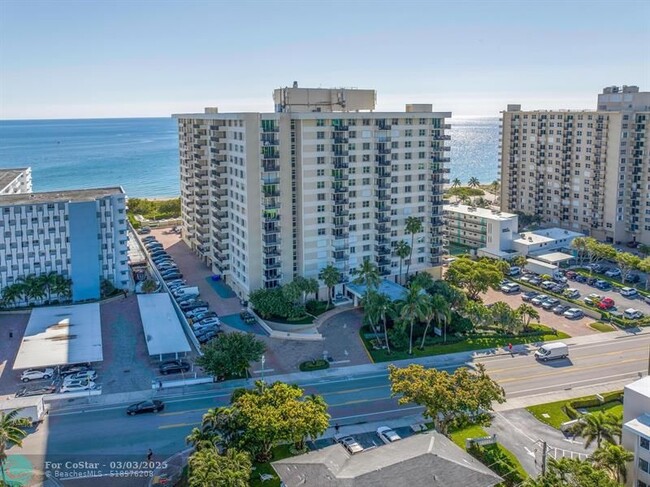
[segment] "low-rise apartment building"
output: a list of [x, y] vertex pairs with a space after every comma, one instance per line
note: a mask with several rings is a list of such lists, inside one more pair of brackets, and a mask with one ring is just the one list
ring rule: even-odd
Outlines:
[[32, 193], [32, 187], [31, 168], [28, 168], [0, 169], [0, 195], [14, 194], [19, 193]]
[[618, 244], [622, 242], [633, 241], [650, 244], [650, 162], [648, 147], [650, 137], [650, 92], [640, 92], [637, 86], [607, 87], [598, 97], [597, 111], [547, 110], [521, 111], [521, 105], [509, 105], [502, 114], [501, 165], [501, 207], [503, 211], [520, 212], [537, 217], [545, 224], [585, 233], [601, 240]]
[[411, 271], [439, 271], [442, 237], [442, 191], [448, 169], [444, 166], [449, 160], [448, 112], [434, 112], [431, 105], [407, 105], [404, 112], [375, 112], [375, 90], [298, 88], [295, 83], [291, 88], [276, 89], [273, 96], [275, 111], [271, 113], [219, 113], [217, 108], [206, 108], [205, 113], [174, 115], [178, 122], [181, 182], [182, 238], [243, 300], [255, 289], [273, 287], [289, 282], [297, 275], [317, 279], [321, 269], [331, 263], [343, 273], [343, 283], [364, 259], [376, 262], [383, 277], [399, 273], [399, 259], [393, 255], [393, 246], [400, 240], [411, 240], [404, 224], [409, 216], [421, 221], [423, 229], [415, 235]]
[[622, 445], [628, 450], [634, 453], [634, 459], [629, 465], [626, 485], [637, 487], [650, 487], [650, 375], [631, 383], [624, 388], [624, 404]]
[[125, 289], [130, 286], [127, 250], [126, 196], [120, 187], [49, 192], [5, 194], [0, 195], [0, 290], [31, 274], [39, 275], [54, 272], [72, 280], [72, 301], [100, 298], [101, 279], [109, 280], [115, 287]]

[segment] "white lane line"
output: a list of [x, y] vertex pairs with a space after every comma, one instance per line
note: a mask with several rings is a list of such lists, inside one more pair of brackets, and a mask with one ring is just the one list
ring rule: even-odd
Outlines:
[[574, 381], [563, 383], [546, 386], [541, 386], [530, 389], [511, 391], [510, 392], [506, 391], [508, 396], [515, 394], [524, 393], [541, 390], [541, 389], [558, 388], [558, 389], [564, 386], [572, 386], [571, 389], [572, 389], [574, 385], [580, 384], [588, 382], [593, 382], [602, 383], [606, 379], [621, 377], [631, 375], [637, 375], [641, 373], [645, 372], [645, 368], [644, 370], [635, 371], [631, 371], [613, 375], [602, 377], [597, 377], [583, 380], [579, 381]]

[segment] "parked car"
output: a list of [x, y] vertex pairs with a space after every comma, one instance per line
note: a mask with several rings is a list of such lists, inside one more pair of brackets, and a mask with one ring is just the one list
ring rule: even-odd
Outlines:
[[541, 278], [537, 276], [534, 276], [529, 280], [530, 284], [535, 285], [537, 286], [541, 284], [542, 280]]
[[91, 390], [95, 388], [95, 384], [93, 381], [83, 380], [76, 380], [68, 382], [64, 382], [60, 389], [60, 393], [73, 392], [77, 392], [82, 391]]
[[209, 312], [207, 306], [204, 311], [199, 308], [185, 312], [184, 314], [186, 318], [194, 320], [196, 320], [198, 315], [199, 315], [205, 312]]
[[549, 290], [551, 291], [560, 294], [563, 292], [566, 287], [566, 285], [564, 284], [556, 284]]
[[564, 284], [567, 282], [567, 278], [560, 274], [558, 270], [558, 273], [555, 274], [553, 278], [553, 281], [557, 283]]
[[136, 233], [141, 234], [147, 234], [151, 233], [151, 228], [149, 227], [142, 227], [136, 231], [138, 232]]
[[50, 379], [53, 375], [55, 371], [51, 368], [47, 368], [43, 369], [28, 369], [24, 371], [21, 375], [21, 381], [26, 382], [33, 380], [37, 380]]
[[605, 266], [604, 266], [601, 264], [590, 264], [592, 265], [587, 265], [586, 268], [592, 271], [597, 273], [601, 273], [606, 270]]
[[68, 383], [73, 381], [82, 380], [87, 380], [94, 381], [97, 377], [96, 371], [92, 370], [85, 370], [87, 371], [82, 371], [69, 375], [65, 376], [63, 383]]
[[182, 360], [170, 360], [160, 364], [159, 369], [160, 373], [164, 375], [175, 373], [183, 372], [187, 372], [191, 369], [191, 365], [187, 362]]
[[539, 294], [539, 295], [532, 299], [531, 299], [530, 303], [536, 306], [539, 306], [545, 301], [549, 298], [549, 296], [544, 294]]
[[542, 289], [549, 290], [557, 284], [553, 281], [543, 281], [540, 286]]
[[210, 318], [205, 318], [194, 324], [199, 327], [214, 326], [218, 326], [221, 324], [219, 318], [215, 317], [208, 317]]
[[612, 268], [604, 272], [604, 275], [608, 277], [613, 278], [619, 277], [621, 276], [621, 272], [620, 269], [616, 268]]
[[641, 278], [639, 274], [630, 274], [629, 276], [628, 274], [626, 281], [632, 283], [636, 283], [640, 282]]
[[628, 287], [624, 287], [620, 289], [620, 295], [629, 298], [634, 298], [638, 296], [638, 292], [637, 289]]
[[598, 308], [602, 310], [606, 310], [610, 309], [615, 306], [615, 302], [612, 298], [606, 297], [605, 296], [598, 304]]
[[183, 274], [179, 273], [174, 273], [176, 274], [170, 274], [166, 276], [163, 277], [163, 280], [168, 281], [166, 280], [170, 280], [179, 279], [183, 277]]
[[592, 286], [596, 285], [594, 284], [599, 280], [595, 277], [587, 277], [586, 280], [586, 284]]
[[521, 295], [522, 300], [526, 302], [530, 302], [531, 300], [539, 295], [539, 293], [534, 291], [528, 291], [530, 292], [526, 292]]
[[521, 272], [521, 268], [517, 266], [511, 266], [508, 274], [510, 276], [516, 276], [520, 274]]
[[594, 293], [590, 293], [587, 297], [583, 298], [583, 301], [588, 305], [594, 306], [598, 304], [601, 300], [603, 297], [599, 295]]
[[60, 370], [60, 375], [64, 376], [67, 375], [74, 374], [80, 372], [86, 371], [92, 369], [91, 364], [87, 363], [80, 363], [78, 364], [72, 364], [64, 366]]
[[546, 300], [547, 301], [542, 302], [541, 307], [546, 310], [550, 310], [554, 308], [556, 306], [560, 304], [560, 300], [556, 298], [550, 298]]
[[127, 415], [134, 415], [151, 412], [155, 413], [164, 410], [164, 403], [159, 400], [147, 400], [132, 405], [127, 408]]
[[579, 319], [583, 317], [584, 313], [581, 309], [577, 308], [570, 308], [564, 312], [563, 315], [565, 318], [572, 319]]
[[192, 302], [185, 302], [181, 304], [180, 305], [181, 310], [184, 311], [188, 311], [194, 309], [206, 307], [210, 306], [207, 302], [201, 301], [194, 301]]
[[144, 242], [157, 241], [157, 239], [155, 236], [151, 235], [148, 235], [142, 238], [143, 243]]
[[612, 285], [607, 281], [603, 280], [597, 280], [595, 284], [595, 287], [601, 290], [607, 291], [612, 289]]
[[40, 395], [53, 394], [56, 390], [56, 386], [52, 385], [45, 385], [41, 386], [32, 387], [24, 386], [22, 387], [16, 392], [15, 397], [23, 397]]
[[624, 311], [623, 316], [627, 319], [635, 320], [636, 319], [640, 319], [644, 316], [642, 312], [633, 308], [629, 308]]
[[580, 293], [577, 289], [573, 288], [569, 288], [564, 291], [564, 295], [568, 298], [572, 299], [576, 299], [580, 297]]
[[531, 275], [525, 275], [521, 277], [520, 278], [519, 280], [523, 282], [530, 282], [533, 276]]
[[218, 315], [214, 311], [206, 310], [195, 315], [194, 320], [198, 322], [199, 322], [208, 318], [218, 318]]
[[363, 447], [351, 436], [346, 437], [338, 438], [337, 442], [341, 444], [352, 454], [358, 453], [363, 451]]
[[203, 333], [196, 334], [197, 341], [201, 344], [207, 343], [208, 342], [216, 337], [222, 331], [218, 330], [210, 329], [212, 330], [208, 330]]
[[555, 306], [552, 310], [554, 314], [561, 315], [570, 308], [569, 306], [561, 304]]
[[510, 283], [505, 285], [501, 286], [501, 291], [507, 294], [518, 292], [520, 291], [520, 287], [519, 284], [515, 283]]
[[376, 431], [380, 439], [386, 444], [393, 443], [391, 442], [399, 441], [401, 438], [395, 431], [390, 428], [386, 426], [380, 426]]
[[573, 279], [578, 274], [574, 271], [570, 270], [565, 272], [565, 277], [567, 277], [569, 279]]
[[587, 281], [587, 277], [583, 275], [579, 274], [577, 274], [574, 278], [575, 281], [581, 283], [586, 283]]

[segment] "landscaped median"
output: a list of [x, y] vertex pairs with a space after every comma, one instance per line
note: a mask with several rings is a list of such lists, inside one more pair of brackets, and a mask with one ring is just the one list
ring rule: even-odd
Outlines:
[[374, 349], [372, 342], [373, 335], [367, 326], [361, 327], [360, 335], [367, 350], [374, 362], [384, 362], [412, 358], [438, 355], [486, 349], [505, 348], [510, 344], [514, 345], [536, 343], [571, 338], [568, 334], [543, 325], [530, 325], [532, 332], [515, 335], [505, 334], [470, 334], [458, 336], [448, 336], [445, 342], [442, 337], [426, 338], [424, 350], [417, 346], [413, 346], [413, 354], [409, 355], [407, 350], [392, 349], [390, 354], [384, 349]]
[[594, 395], [569, 400], [565, 400], [532, 406], [525, 408], [540, 421], [557, 429], [561, 429], [562, 424], [579, 418], [585, 413], [592, 413], [600, 411], [613, 413], [618, 415], [623, 413], [623, 406], [622, 401], [623, 395], [622, 391], [616, 391], [599, 395], [602, 399]]

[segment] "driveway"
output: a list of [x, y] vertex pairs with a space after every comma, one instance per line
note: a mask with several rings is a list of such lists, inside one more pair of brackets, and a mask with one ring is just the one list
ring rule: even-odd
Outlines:
[[[539, 306], [535, 307], [540, 315], [540, 323], [550, 327], [555, 328], [572, 336], [579, 336], [600, 333], [588, 326], [596, 321], [592, 318], [585, 316], [579, 320], [569, 320], [550, 311], [545, 310]], [[523, 303], [521, 296], [522, 292], [508, 294], [490, 289], [481, 296], [485, 304], [489, 304], [499, 301], [503, 301], [510, 305], [512, 308], [516, 308]]]

